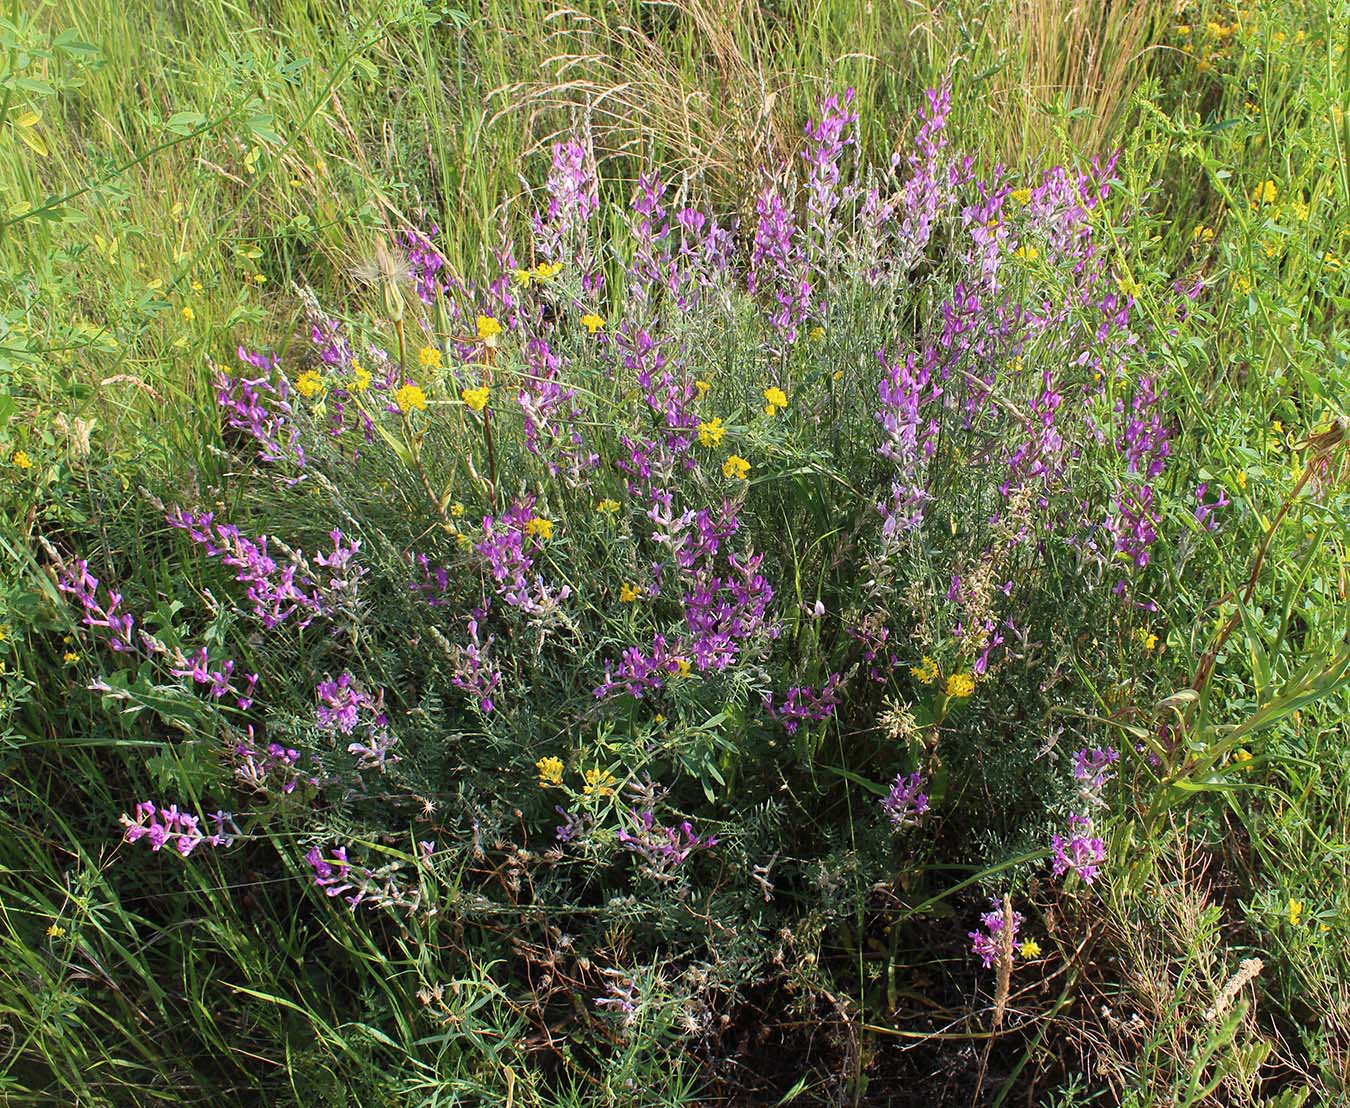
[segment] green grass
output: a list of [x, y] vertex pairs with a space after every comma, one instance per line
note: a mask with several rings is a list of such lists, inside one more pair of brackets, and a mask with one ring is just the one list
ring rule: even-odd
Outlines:
[[[1089, 673], [1102, 716], [1125, 722], [1185, 718], [1196, 754], [1168, 786], [1114, 814], [1112, 878], [1055, 943], [1045, 983], [1050, 1030], [1027, 1034], [983, 1090], [988, 1102], [1283, 1105], [1333, 1103], [1347, 1094], [1350, 1029], [1345, 700], [1302, 695], [1335, 684], [1346, 624], [1345, 528], [1333, 508], [1290, 496], [1310, 455], [1305, 437], [1346, 413], [1350, 244], [1350, 8], [1341, 0], [1273, 0], [1239, 16], [1224, 5], [1113, 5], [1111, 14], [1067, 16], [1068, 3], [889, 4], [871, 0], [479, 2], [49, 3], [34, 11], [14, 0], [0, 32], [0, 464], [0, 783], [0, 1098], [6, 1103], [695, 1104], [708, 1074], [693, 1052], [670, 1046], [682, 1012], [673, 994], [604, 1052], [568, 1033], [540, 1048], [559, 1006], [529, 1007], [512, 988], [513, 921], [475, 914], [379, 921], [320, 909], [298, 873], [278, 875], [269, 843], [248, 844], [227, 868], [131, 866], [109, 826], [136, 787], [130, 758], [161, 747], [139, 722], [92, 712], [78, 688], [97, 673], [92, 659], [62, 660], [75, 627], [52, 583], [46, 541], [116, 567], [136, 594], [199, 602], [199, 570], [178, 534], [166, 537], [142, 489], [212, 488], [225, 471], [208, 369], [242, 342], [284, 346], [300, 330], [299, 285], [352, 318], [378, 309], [349, 273], [402, 227], [440, 225], [450, 266], [471, 277], [496, 245], [525, 228], [551, 140], [580, 120], [594, 135], [608, 216], [616, 222], [642, 167], [657, 159], [728, 212], [752, 211], [755, 165], [790, 156], [821, 91], [855, 85], [868, 150], [906, 150], [923, 90], [950, 75], [957, 89], [951, 131], [988, 166], [1001, 159], [1019, 182], [1036, 167], [1122, 149], [1118, 186], [1134, 218], [1115, 229], [1119, 279], [1137, 286], [1182, 424], [1173, 445], [1247, 512], [1204, 575], [1177, 555], [1172, 578], [1195, 623], [1155, 627], [1162, 648], [1132, 662], [1159, 699], [1188, 686], [1223, 624], [1238, 615], [1196, 703], [1127, 705]], [[907, 1031], [846, 1018], [828, 978], [808, 967], [792, 980], [797, 1019], [830, 1021], [836, 1039], [786, 1081], [800, 1102], [874, 1102]], [[852, 935], [800, 933], [794, 952], [860, 964], [876, 939], [860, 917]], [[1183, 321], [1166, 318], [1163, 289], [1200, 274], [1211, 291]], [[1223, 1021], [1204, 1015], [1247, 957], [1265, 964]], [[983, 1048], [981, 1016], [929, 1049]], [[195, 768], [161, 755], [151, 777], [191, 788]], [[897, 925], [887, 963], [905, 968]], [[1055, 918], [1034, 921], [1050, 950]], [[1082, 1043], [1076, 1066], [1056, 1045]]]

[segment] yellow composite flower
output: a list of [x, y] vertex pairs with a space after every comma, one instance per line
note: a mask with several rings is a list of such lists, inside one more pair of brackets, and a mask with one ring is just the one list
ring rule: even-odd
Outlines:
[[620, 601], [624, 603], [631, 603], [635, 602], [640, 598], [641, 594], [640, 590], [635, 586], [625, 581], [622, 586], [620, 592]]
[[1039, 251], [1035, 246], [1027, 245], [1021, 245], [1014, 251], [1012, 256], [1030, 261], [1036, 260], [1039, 256]]
[[613, 514], [618, 512], [620, 508], [620, 503], [610, 498], [603, 498], [598, 503], [596, 509], [599, 512], [605, 514]]
[[524, 530], [528, 536], [541, 538], [546, 541], [552, 538], [554, 525], [552, 520], [545, 517], [535, 517], [526, 522]]
[[427, 406], [426, 397], [421, 387], [414, 384], [407, 384], [396, 391], [394, 398], [396, 404], [400, 411], [406, 414], [415, 409], [425, 411]]
[[685, 658], [676, 658], [678, 669], [676, 676], [683, 678], [688, 678], [691, 674], [691, 663]]
[[1198, 225], [1193, 229], [1192, 236], [1192, 241], [1212, 242], [1215, 236], [1214, 229], [1205, 225]]
[[34, 463], [28, 453], [23, 450], [16, 450], [11, 457], [11, 462], [14, 467], [25, 470], [33, 468]]
[[1022, 187], [1012, 191], [1010, 194], [1011, 198], [1021, 206], [1025, 207], [1029, 204], [1031, 197], [1031, 189], [1028, 187]]
[[423, 368], [439, 368], [442, 363], [442, 353], [440, 349], [436, 347], [428, 345], [421, 348], [418, 355], [419, 365]]
[[939, 675], [939, 669], [936, 662], [929, 656], [925, 655], [918, 666], [912, 667], [911, 672], [914, 677], [925, 685], [933, 683]]
[[597, 314], [593, 313], [588, 313], [580, 318], [580, 323], [587, 329], [590, 334], [594, 335], [597, 331], [605, 326], [605, 320]]
[[766, 401], [765, 414], [771, 417], [787, 407], [787, 398], [783, 390], [777, 387], [771, 387], [764, 390], [762, 395]]
[[489, 397], [489, 386], [483, 386], [476, 388], [464, 388], [461, 392], [461, 398], [468, 407], [475, 411], [483, 411], [487, 405]]
[[562, 778], [564, 767], [562, 761], [555, 756], [545, 756], [534, 763], [539, 775], [539, 781], [540, 787], [560, 787], [562, 783]]
[[194, 309], [190, 305], [186, 305], [182, 308], [181, 313], [182, 319], [187, 323], [193, 322], [195, 315]]
[[949, 697], [960, 698], [967, 698], [973, 694], [976, 682], [974, 676], [969, 673], [957, 673], [948, 677], [946, 684], [946, 693]]
[[311, 369], [304, 372], [298, 377], [295, 383], [295, 390], [306, 399], [310, 399], [321, 393], [324, 389], [322, 377], [316, 370]]
[[353, 360], [353, 386], [356, 391], [365, 391], [371, 384], [372, 376], [370, 372], [360, 364], [359, 360]]
[[701, 422], [699, 426], [698, 436], [700, 445], [707, 447], [716, 447], [722, 440], [725, 433], [725, 427], [721, 418], [715, 418], [709, 421]]
[[72, 665], [76, 663], [80, 660], [80, 654], [72, 651], [66, 651], [63, 656], [63, 662], [68, 665]]
[[1033, 959], [1038, 957], [1042, 954], [1042, 949], [1037, 941], [1033, 939], [1027, 939], [1018, 946], [1018, 951], [1021, 956], [1026, 959]]
[[747, 460], [733, 453], [723, 463], [722, 470], [724, 477], [742, 480], [746, 480], [752, 467]]

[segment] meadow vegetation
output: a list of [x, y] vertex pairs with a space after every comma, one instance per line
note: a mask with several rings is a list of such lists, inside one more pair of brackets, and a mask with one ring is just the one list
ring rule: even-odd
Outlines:
[[0, 1097], [6, 1104], [698, 1105], [711, 1103], [1280, 1106], [1344, 1103], [1350, 1083], [1350, 606], [1347, 602], [1350, 8], [1344, 1], [883, 3], [872, 0], [421, 0], [167, 4], [61, 0], [0, 15]]

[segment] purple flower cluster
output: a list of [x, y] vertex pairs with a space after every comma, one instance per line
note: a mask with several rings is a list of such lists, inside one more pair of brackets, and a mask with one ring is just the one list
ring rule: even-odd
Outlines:
[[620, 829], [616, 838], [625, 848], [641, 857], [655, 877], [667, 879], [694, 851], [709, 849], [718, 843], [716, 837], [711, 835], [701, 837], [695, 834], [689, 820], [682, 821], [676, 828], [657, 824], [652, 810], [630, 811], [632, 830]]
[[761, 191], [756, 207], [758, 219], [747, 277], [747, 288], [752, 293], [765, 293], [775, 304], [769, 315], [769, 321], [784, 343], [790, 345], [797, 341], [800, 327], [806, 320], [811, 309], [812, 285], [809, 279], [804, 254], [793, 217], [776, 183], [768, 182]]
[[818, 693], [812, 686], [794, 686], [790, 688], [782, 706], [775, 709], [772, 692], [764, 696], [764, 706], [771, 716], [782, 724], [788, 734], [795, 734], [802, 722], [822, 722], [832, 717], [839, 702], [839, 691], [844, 678], [838, 673], [833, 673]]
[[233, 375], [218, 369], [213, 375], [217, 404], [227, 427], [248, 436], [256, 444], [257, 460], [270, 465], [293, 464], [302, 470], [306, 465], [289, 384], [284, 374], [278, 371], [279, 362], [276, 357], [250, 352], [240, 345], [237, 352], [240, 361], [260, 371], [257, 376]]
[[1073, 776], [1083, 789], [1098, 793], [1103, 789], [1106, 783], [1115, 776], [1110, 767], [1119, 759], [1119, 752], [1113, 748], [1098, 748], [1090, 749], [1084, 748], [1074, 753]]
[[888, 793], [881, 801], [881, 806], [897, 829], [915, 826], [929, 810], [929, 798], [923, 791], [924, 782], [921, 774], [917, 771], [908, 775], [898, 774]]
[[384, 690], [373, 698], [358, 686], [351, 672], [343, 671], [336, 680], [326, 677], [316, 686], [316, 721], [321, 730], [351, 736], [360, 726], [365, 734], [364, 740], [355, 740], [347, 748], [349, 753], [358, 758], [358, 769], [378, 768], [383, 773], [388, 764], [400, 760], [391, 751], [398, 741], [388, 733], [389, 718], [384, 709]]
[[1068, 836], [1054, 835], [1052, 839], [1053, 860], [1052, 869], [1055, 876], [1061, 876], [1070, 871], [1076, 874], [1087, 884], [1091, 884], [1098, 874], [1101, 864], [1107, 859], [1104, 841], [1093, 833], [1093, 822], [1090, 817], [1070, 812]]
[[467, 622], [467, 643], [457, 644], [452, 648], [453, 660], [451, 679], [454, 686], [469, 693], [475, 698], [480, 710], [486, 714], [492, 712], [495, 706], [492, 697], [501, 682], [502, 676], [490, 658], [489, 652], [495, 640], [494, 636], [488, 635], [485, 641], [480, 635], [480, 624], [486, 617], [486, 610], [480, 607], [472, 612]]
[[[422, 904], [421, 888], [410, 885], [402, 871], [402, 863], [395, 863], [375, 869], [352, 864], [345, 846], [337, 846], [326, 853], [315, 846], [304, 856], [314, 872], [314, 882], [330, 898], [341, 896], [353, 911], [361, 904], [392, 910], [416, 911]], [[434, 851], [434, 843], [429, 841], [418, 842], [417, 864], [427, 865]]]
[[535, 499], [531, 494], [515, 499], [508, 511], [499, 517], [485, 516], [482, 523], [484, 539], [473, 547], [486, 561], [488, 570], [497, 587], [498, 592], [507, 603], [527, 614], [544, 616], [552, 613], [572, 594], [569, 585], [553, 591], [540, 575], [532, 573], [535, 557], [540, 553], [541, 545], [538, 537], [528, 534], [527, 528], [534, 516]]
[[124, 842], [133, 843], [145, 839], [150, 845], [152, 851], [158, 851], [166, 845], [172, 846], [181, 857], [188, 857], [198, 846], [219, 847], [232, 845], [239, 830], [231, 813], [218, 811], [205, 818], [215, 828], [209, 835], [203, 832], [200, 818], [180, 811], [176, 805], [160, 808], [150, 801], [142, 801], [135, 806], [134, 816], [125, 814], [120, 817]]
[[1219, 488], [1217, 498], [1210, 501], [1207, 496], [1207, 483], [1201, 482], [1195, 490], [1196, 506], [1194, 510], [1194, 518], [1206, 531], [1213, 532], [1218, 530], [1220, 525], [1217, 515], [1218, 511], [1231, 505], [1225, 489]]
[[261, 749], [255, 738], [253, 726], [249, 724], [246, 735], [235, 744], [233, 752], [236, 760], [235, 775], [242, 782], [261, 792], [278, 792], [289, 796], [302, 782], [317, 788], [321, 778], [316, 774], [306, 775], [299, 767], [301, 756], [299, 751], [274, 742]]
[[269, 536], [251, 539], [243, 535], [237, 526], [215, 522], [213, 512], [194, 514], [177, 507], [165, 516], [169, 525], [182, 530], [211, 557], [236, 570], [236, 581], [246, 586], [245, 595], [253, 606], [253, 613], [269, 631], [298, 612], [298, 625], [303, 629], [319, 616], [331, 615], [338, 601], [353, 602], [358, 581], [365, 571], [351, 560], [361, 544], [357, 540], [345, 541], [340, 531], [330, 532], [334, 551], [316, 555], [313, 561], [332, 572], [328, 582], [317, 581], [305, 558], [293, 552], [284, 565], [271, 556]]
[[855, 91], [848, 87], [842, 99], [834, 93], [820, 102], [820, 120], [807, 123], [805, 133], [809, 147], [801, 154], [807, 166], [806, 202], [808, 249], [812, 270], [824, 276], [830, 273], [837, 244], [837, 209], [840, 203], [841, 162], [846, 147], [856, 144], [857, 113], [852, 107]]
[[1012, 927], [1012, 934], [1006, 941], [1002, 931], [1007, 924], [1003, 907], [997, 899], [991, 899], [991, 910], [980, 917], [983, 930], [969, 931], [968, 936], [972, 942], [971, 953], [980, 958], [984, 968], [989, 969], [993, 967], [1006, 943], [1008, 947], [1015, 946], [1019, 929], [1024, 920], [1020, 913], [1013, 912], [1011, 917]]
[[888, 365], [883, 352], [878, 355], [886, 372], [878, 386], [880, 405], [875, 418], [882, 428], [883, 441], [877, 452], [895, 465], [890, 499], [879, 506], [884, 519], [883, 536], [889, 544], [921, 526], [927, 500], [926, 469], [935, 452], [940, 425], [934, 407], [943, 394], [943, 389], [934, 379], [936, 352], [930, 347], [922, 362], [914, 355]]

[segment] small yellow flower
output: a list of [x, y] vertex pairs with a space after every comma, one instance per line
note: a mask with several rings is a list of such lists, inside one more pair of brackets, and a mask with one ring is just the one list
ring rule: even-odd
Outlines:
[[468, 407], [475, 411], [483, 411], [487, 405], [489, 398], [489, 386], [484, 386], [476, 388], [464, 388], [461, 392], [461, 398]]
[[716, 447], [722, 440], [725, 433], [723, 422], [720, 418], [715, 418], [710, 421], [700, 422], [698, 436], [700, 445], [707, 447]]
[[1151, 652], [1157, 648], [1159, 640], [1156, 634], [1144, 628], [1140, 628], [1136, 634], [1141, 644], [1145, 650]]
[[691, 674], [691, 664], [687, 659], [683, 658], [676, 659], [678, 668], [676, 676], [683, 678], [688, 678]]
[[252, 275], [251, 279], [254, 284], [260, 286], [266, 283], [267, 279], [266, 275], [260, 273], [256, 273]]
[[620, 597], [620, 601], [624, 603], [631, 603], [635, 602], [640, 598], [641, 594], [640, 590], [632, 584], [626, 582], [621, 586]]
[[67, 665], [72, 665], [76, 663], [80, 660], [80, 654], [72, 651], [66, 651], [63, 656], [63, 662]]
[[1232, 760], [1240, 764], [1248, 762], [1252, 760], [1252, 754], [1248, 751], [1244, 749], [1238, 749], [1233, 752], [1232, 756]]
[[833, 375], [833, 380], [836, 382], [841, 381], [844, 375], [842, 370], [836, 370]]
[[460, 502], [457, 501], [452, 503], [449, 510], [452, 517], [457, 518], [462, 518], [465, 514], [465, 506]]
[[486, 315], [478, 315], [476, 319], [476, 333], [479, 340], [489, 347], [495, 347], [498, 335], [502, 333], [503, 329], [502, 324], [494, 317]]
[[1245, 470], [1237, 470], [1236, 479], [1238, 485], [1241, 490], [1245, 491], [1248, 483], [1248, 478]]
[[47, 936], [51, 938], [59, 938], [65, 936], [67, 932], [65, 928], [56, 923], [52, 923], [46, 930]]
[[820, 342], [825, 338], [826, 332], [825, 328], [819, 324], [811, 328], [808, 333], [808, 338], [813, 342]]
[[929, 656], [925, 655], [922, 659], [920, 665], [911, 669], [912, 675], [923, 684], [932, 684], [939, 675], [939, 669], [936, 662]]
[[603, 498], [598, 502], [596, 510], [601, 513], [608, 514], [612, 514], [617, 513], [620, 509], [620, 503], [610, 498]]
[[184, 306], [181, 311], [182, 319], [187, 323], [192, 323], [195, 318], [195, 312], [191, 306]]
[[1296, 219], [1301, 222], [1305, 222], [1309, 219], [1310, 213], [1310, 208], [1308, 204], [1301, 194], [1291, 200], [1291, 208]]
[[584, 778], [583, 795], [613, 796], [616, 779], [608, 773], [597, 769], [591, 769], [584, 772]]
[[767, 403], [764, 410], [766, 415], [772, 417], [779, 411], [787, 408], [787, 397], [781, 389], [776, 387], [771, 387], [764, 390], [762, 394]]
[[1239, 274], [1234, 277], [1234, 286], [1241, 294], [1245, 295], [1251, 292], [1252, 286], [1251, 280], [1244, 275]]
[[1192, 236], [1193, 241], [1207, 242], [1212, 242], [1215, 236], [1215, 232], [1213, 228], [1203, 225], [1198, 225], [1193, 229]]
[[394, 400], [400, 411], [406, 414], [415, 409], [425, 411], [427, 406], [425, 394], [421, 387], [414, 384], [406, 384], [395, 392]]
[[528, 536], [540, 538], [547, 541], [552, 539], [554, 525], [552, 520], [544, 517], [535, 517], [527, 521], [524, 530]]
[[580, 323], [587, 329], [590, 334], [594, 335], [597, 331], [605, 326], [605, 320], [597, 314], [593, 313], [588, 313], [580, 318]]
[[724, 477], [747, 480], [752, 465], [745, 459], [732, 453], [723, 463], [722, 470]]
[[1039, 251], [1035, 246], [1021, 245], [1012, 253], [1014, 257], [1024, 259], [1028, 261], [1035, 261], [1039, 256]]
[[301, 374], [295, 382], [295, 390], [306, 399], [311, 399], [322, 392], [324, 388], [322, 377], [316, 370], [310, 369]]
[[429, 368], [434, 369], [440, 367], [442, 363], [442, 353], [439, 348], [432, 346], [423, 346], [418, 353], [419, 363], [422, 368]]
[[539, 774], [539, 783], [541, 788], [562, 786], [562, 778], [564, 767], [562, 761], [554, 756], [547, 756], [540, 759], [534, 764]]
[[1012, 191], [1010, 195], [1012, 199], [1020, 205], [1024, 207], [1029, 204], [1031, 197], [1031, 189], [1028, 187], [1022, 187]]
[[11, 457], [11, 462], [14, 467], [26, 470], [33, 468], [34, 463], [28, 453], [23, 450], [16, 450]]
[[362, 366], [358, 360], [353, 360], [353, 386], [356, 391], [365, 391], [371, 383], [372, 375], [366, 368]]
[[533, 275], [529, 269], [514, 269], [514, 277], [519, 287], [525, 288], [529, 286]]
[[960, 673], [949, 676], [946, 683], [946, 696], [957, 698], [967, 698], [973, 694], [975, 687], [975, 677], [969, 673]]
[[561, 262], [544, 262], [536, 265], [530, 273], [537, 280], [547, 280], [552, 278], [562, 271], [563, 265]]
[[1296, 927], [1300, 924], [1305, 904], [1301, 901], [1291, 897], [1288, 902], [1287, 913], [1290, 925]]
[[201, 281], [195, 279], [190, 282], [190, 289], [194, 292], [202, 292], [204, 287]]
[[1259, 206], [1273, 203], [1278, 195], [1278, 189], [1276, 183], [1269, 179], [1257, 185], [1253, 192], [1253, 206]]
[[696, 401], [701, 402], [704, 398], [711, 387], [711, 382], [706, 380], [696, 380], [695, 384], [697, 391]]
[[1043, 951], [1036, 940], [1028, 939], [1020, 944], [1018, 951], [1021, 956], [1026, 959], [1033, 959], [1039, 957]]

